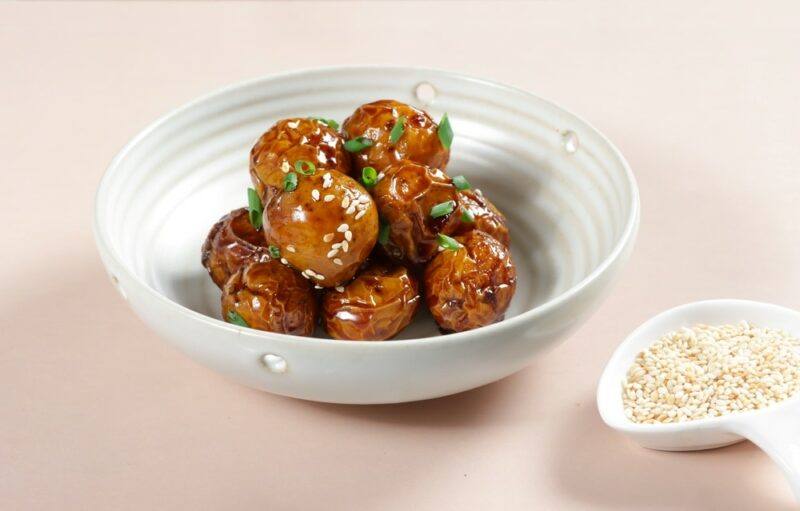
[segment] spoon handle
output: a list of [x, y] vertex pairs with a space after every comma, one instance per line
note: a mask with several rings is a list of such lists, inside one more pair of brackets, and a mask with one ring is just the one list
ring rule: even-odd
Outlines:
[[758, 446], [775, 461], [784, 473], [789, 482], [796, 499], [800, 502], [800, 410], [792, 406], [778, 406], [775, 410], [768, 410], [752, 416], [737, 419], [731, 426], [732, 431], [749, 440]]

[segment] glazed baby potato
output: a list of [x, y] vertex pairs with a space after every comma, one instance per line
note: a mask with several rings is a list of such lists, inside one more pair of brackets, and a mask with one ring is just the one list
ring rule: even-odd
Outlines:
[[[361, 175], [361, 170], [365, 167], [373, 167], [379, 172], [385, 171], [389, 165], [405, 160], [409, 160], [435, 168], [444, 169], [449, 159], [449, 144], [445, 147], [439, 137], [438, 132], [439, 127], [428, 114], [409, 105], [392, 100], [380, 100], [360, 106], [342, 125], [343, 134], [348, 141], [364, 137], [373, 143], [369, 146], [357, 151], [351, 151], [352, 161], [352, 171], [356, 177]], [[402, 129], [398, 127], [393, 138], [392, 132], [398, 122], [402, 122]]]
[[426, 302], [435, 320], [443, 330], [459, 332], [491, 324], [503, 318], [515, 291], [516, 283], [516, 271], [509, 252], [503, 244], [482, 231], [473, 230], [453, 240], [444, 238], [442, 245], [446, 247], [426, 267], [424, 277]]
[[296, 162], [311, 161], [318, 169], [337, 170], [344, 173], [349, 173], [349, 158], [343, 147], [343, 138], [323, 121], [307, 118], [292, 118], [279, 121], [260, 137], [251, 150], [250, 159], [250, 175], [255, 188], [262, 200], [269, 199], [265, 195], [268, 186], [280, 188], [284, 175], [295, 168]]
[[369, 255], [376, 242], [378, 233], [378, 212], [372, 197], [361, 185], [347, 175], [334, 171], [317, 171], [310, 175], [305, 175], [291, 172], [286, 176], [287, 182], [264, 206], [263, 226], [267, 243], [279, 248], [281, 261], [294, 267], [305, 277], [322, 287], [333, 287], [351, 279]]
[[250, 262], [262, 262], [270, 259], [265, 238], [262, 232], [255, 229], [250, 222], [247, 208], [239, 208], [224, 216], [212, 227], [202, 247], [202, 263], [217, 286], [222, 288], [231, 275], [243, 265]]
[[223, 288], [222, 301], [222, 314], [226, 321], [261, 330], [279, 333], [307, 336], [312, 335], [317, 321], [318, 307], [316, 296], [309, 281], [302, 278], [297, 272], [275, 260], [251, 263], [241, 268], [231, 276]]
[[[389, 166], [384, 172], [384, 177], [373, 187], [373, 196], [383, 222], [388, 230], [388, 239], [382, 239], [382, 245], [387, 254], [396, 260], [405, 261], [413, 265], [423, 264], [432, 258], [438, 249], [437, 233], [452, 234], [459, 225], [458, 203], [457, 191], [450, 178], [441, 170], [412, 162], [404, 161]], [[452, 212], [447, 212], [452, 206]]]
[[352, 281], [348, 285], [327, 290], [322, 301], [322, 321], [329, 335], [335, 339], [354, 340], [383, 340], [392, 338], [410, 323], [417, 311], [421, 300], [416, 279], [404, 267], [390, 263], [377, 262], [371, 264]]
[[506, 246], [510, 246], [510, 237], [506, 219], [504, 215], [486, 198], [480, 190], [465, 189], [459, 193], [459, 202], [461, 214], [461, 222], [455, 233], [459, 235], [475, 229], [485, 232]]

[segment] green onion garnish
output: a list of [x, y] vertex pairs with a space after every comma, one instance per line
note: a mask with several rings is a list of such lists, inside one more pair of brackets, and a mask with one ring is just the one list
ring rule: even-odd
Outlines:
[[273, 259], [279, 259], [280, 257], [280, 249], [276, 246], [271, 244], [268, 248], [270, 255]]
[[373, 167], [367, 166], [362, 169], [362, 182], [366, 187], [370, 188], [374, 186], [377, 182], [377, 176], [378, 176], [377, 172]]
[[447, 114], [445, 113], [442, 118], [439, 124], [437, 132], [439, 138], [442, 144], [445, 148], [449, 150], [451, 146], [454, 136], [454, 134]]
[[310, 118], [316, 120], [325, 124], [329, 127], [335, 130], [339, 130], [339, 123], [335, 120], [318, 117], [312, 117]]
[[461, 220], [462, 222], [467, 223], [474, 223], [474, 216], [472, 212], [468, 209], [462, 209]]
[[244, 327], [249, 327], [249, 325], [244, 319], [243, 317], [233, 310], [232, 310], [227, 313], [226, 321], [232, 324]]
[[297, 187], [298, 179], [297, 174], [293, 172], [290, 172], [285, 175], [283, 183], [284, 190], [288, 192], [294, 191]]
[[388, 223], [382, 220], [381, 219], [378, 238], [378, 242], [382, 245], [386, 245], [389, 240], [390, 231], [390, 227]]
[[389, 140], [391, 144], [395, 144], [402, 136], [404, 132], [404, 128], [406, 120], [406, 116], [400, 115], [390, 133]]
[[297, 172], [304, 175], [309, 176], [307, 175], [312, 175], [316, 172], [316, 168], [313, 162], [305, 160], [299, 160], [294, 163], [294, 167]]
[[260, 230], [263, 224], [263, 205], [260, 198], [257, 193], [253, 188], [248, 188], [248, 206], [249, 220], [255, 230]]
[[373, 145], [373, 141], [370, 139], [362, 136], [347, 141], [344, 145], [345, 150], [349, 152], [358, 152], [364, 149]]
[[445, 249], [456, 251], [462, 246], [455, 239], [441, 233], [437, 235], [437, 241], [439, 245]]
[[451, 200], [436, 205], [431, 208], [430, 214], [432, 218], [438, 218], [452, 213], [455, 208], [455, 201]]
[[467, 179], [463, 175], [459, 175], [452, 178], [452, 182], [459, 191], [469, 190], [471, 186]]

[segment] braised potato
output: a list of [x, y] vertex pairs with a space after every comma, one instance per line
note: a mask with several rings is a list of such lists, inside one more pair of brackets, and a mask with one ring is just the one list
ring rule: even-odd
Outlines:
[[460, 245], [455, 250], [447, 249], [440, 252], [426, 267], [424, 278], [426, 301], [435, 320], [443, 330], [460, 332], [491, 324], [501, 319], [508, 307], [516, 288], [516, 271], [509, 252], [503, 244], [482, 231], [473, 230], [455, 239]]
[[[478, 190], [467, 189], [459, 193], [459, 197], [461, 216], [462, 221], [455, 234], [463, 234], [473, 229], [483, 231], [499, 241], [506, 246], [510, 246], [510, 237], [506, 219], [504, 215]], [[472, 221], [465, 221], [464, 211], [468, 211], [472, 218]]]
[[372, 263], [346, 286], [327, 290], [322, 300], [322, 315], [323, 323], [330, 336], [337, 339], [356, 340], [383, 340], [392, 338], [410, 323], [414, 316], [421, 300], [416, 279], [402, 266], [383, 263]]
[[370, 253], [376, 242], [378, 231], [378, 213], [372, 198], [363, 187], [347, 175], [334, 171], [317, 171], [310, 175], [294, 174], [297, 188], [280, 189], [264, 207], [263, 226], [268, 244], [279, 247], [281, 259], [295, 268], [316, 284], [323, 287], [333, 287], [351, 279]]
[[223, 288], [222, 303], [222, 318], [235, 323], [239, 317], [251, 328], [279, 333], [307, 336], [312, 335], [316, 324], [318, 309], [317, 299], [310, 283], [292, 269], [275, 260], [264, 262], [250, 263], [232, 275]]
[[[390, 165], [406, 159], [420, 164], [442, 169], [446, 166], [449, 158], [449, 150], [443, 146], [438, 136], [438, 126], [428, 114], [409, 105], [392, 100], [380, 100], [360, 106], [342, 125], [344, 136], [348, 140], [364, 137], [372, 140], [372, 145], [361, 150], [352, 152], [352, 171], [355, 177], [360, 177], [362, 168], [370, 166], [379, 172], [384, 171]], [[396, 140], [392, 142], [392, 131], [401, 116], [404, 120], [402, 132]]]
[[218, 287], [222, 288], [230, 276], [246, 263], [253, 262], [262, 262], [270, 259], [263, 232], [255, 230], [250, 222], [247, 208], [240, 208], [222, 217], [211, 229], [202, 247], [202, 264], [208, 271], [212, 279]]
[[[373, 188], [373, 195], [382, 220], [389, 228], [388, 241], [382, 245], [387, 254], [398, 260], [404, 260], [413, 265], [425, 263], [435, 255], [438, 245], [436, 240], [438, 233], [451, 234], [458, 226], [459, 220], [457, 192], [449, 177], [441, 170], [406, 161], [389, 166], [385, 171], [385, 177]], [[436, 218], [432, 216], [433, 208], [440, 205], [446, 209], [449, 203], [453, 206], [453, 211]]]
[[293, 118], [279, 121], [260, 137], [252, 149], [250, 157], [250, 169], [251, 179], [258, 194], [265, 202], [270, 198], [266, 196], [267, 185], [279, 190], [285, 173], [294, 169], [295, 164], [300, 161], [312, 162], [320, 170], [337, 170], [346, 174], [349, 170], [349, 158], [344, 150], [342, 137], [322, 121], [306, 118]]

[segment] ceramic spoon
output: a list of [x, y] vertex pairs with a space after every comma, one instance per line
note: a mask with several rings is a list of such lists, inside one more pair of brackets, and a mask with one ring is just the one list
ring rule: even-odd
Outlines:
[[686, 451], [708, 449], [725, 446], [748, 439], [765, 451], [784, 471], [796, 498], [800, 501], [800, 395], [760, 410], [730, 414], [719, 417], [669, 424], [639, 424], [630, 421], [624, 414], [622, 395], [622, 383], [637, 354], [647, 348], [661, 336], [671, 331], [701, 323], [711, 325], [733, 324], [745, 320], [756, 326], [784, 329], [796, 337], [800, 337], [800, 312], [771, 304], [740, 300], [710, 300], [683, 305], [664, 312], [648, 320], [627, 337], [614, 353], [607, 365], [599, 382], [597, 400], [599, 411], [606, 424], [630, 437], [644, 447], [670, 451]]

